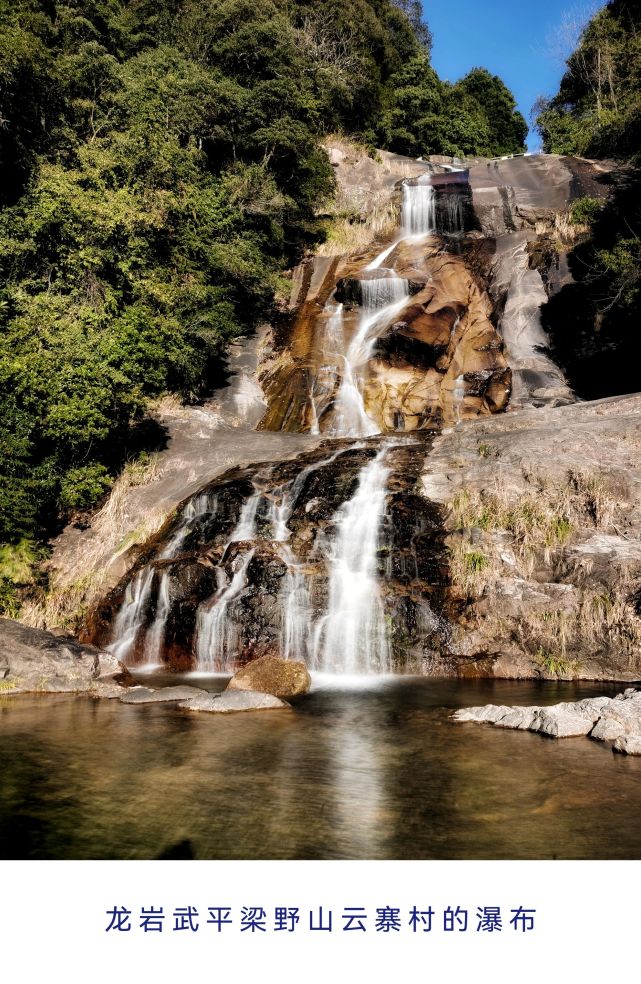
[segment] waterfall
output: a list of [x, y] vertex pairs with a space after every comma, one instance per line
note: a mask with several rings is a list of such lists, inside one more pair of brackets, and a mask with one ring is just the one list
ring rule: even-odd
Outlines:
[[[285, 546], [280, 550], [288, 568], [283, 590], [280, 595], [281, 617], [281, 651], [284, 659], [305, 659], [308, 653], [312, 629], [312, 610], [310, 593], [306, 577], [301, 565], [289, 547]], [[274, 504], [271, 514], [272, 528], [274, 541], [284, 544], [290, 537], [288, 522], [309, 476], [333, 463], [344, 452], [340, 449], [329, 457], [308, 466], [286, 487], [279, 505]]]
[[454, 191], [441, 196], [438, 204], [439, 224], [442, 232], [456, 235], [464, 232], [464, 217], [463, 202], [461, 196]]
[[397, 246], [400, 240], [395, 240], [390, 246], [385, 248], [371, 263], [364, 268], [367, 272], [379, 269], [387, 258]]
[[218, 508], [218, 497], [209, 493], [202, 493], [189, 500], [182, 512], [182, 522], [177, 531], [159, 556], [159, 559], [171, 559], [178, 553], [192, 526], [192, 521], [208, 515], [215, 515]]
[[156, 606], [156, 613], [154, 621], [147, 635], [145, 642], [145, 664], [154, 665], [161, 663], [161, 659], [165, 637], [166, 624], [171, 610], [170, 591], [170, 578], [169, 569], [164, 569], [160, 577]]
[[385, 448], [361, 470], [356, 495], [339, 509], [335, 517], [336, 537], [329, 551], [329, 596], [327, 612], [315, 629], [314, 669], [334, 673], [338, 672], [354, 674], [390, 672], [392, 668], [387, 629], [377, 578], [378, 564], [379, 533], [386, 507], [386, 489], [389, 472], [384, 463]]
[[395, 276], [361, 281], [362, 309], [360, 324], [345, 354], [342, 381], [335, 401], [333, 423], [329, 433], [335, 436], [351, 436], [355, 437], [372, 436], [378, 433], [378, 428], [366, 412], [358, 377], [358, 369], [368, 361], [379, 329], [387, 325], [406, 306], [409, 295], [409, 282]]
[[422, 236], [427, 235], [435, 231], [435, 208], [434, 189], [430, 183], [413, 184], [403, 183], [402, 219], [403, 237]]
[[228, 544], [247, 541], [254, 539], [256, 532], [256, 520], [258, 508], [262, 495], [260, 492], [256, 491], [245, 501], [241, 510], [238, 522], [229, 539]]
[[111, 641], [106, 648], [121, 661], [126, 664], [133, 653], [138, 635], [144, 624], [147, 609], [151, 593], [154, 576], [154, 570], [150, 565], [141, 569], [127, 585], [122, 604], [115, 619]]
[[220, 587], [213, 598], [200, 605], [197, 612], [195, 645], [197, 660], [197, 670], [203, 672], [226, 672], [232, 665], [239, 646], [240, 636], [238, 623], [234, 617], [233, 605], [247, 583], [247, 571], [255, 551], [251, 549], [237, 560], [238, 566], [230, 582], [226, 584], [223, 568], [216, 569]]
[[327, 323], [326, 344], [325, 348], [329, 355], [334, 355], [343, 351], [344, 345], [344, 307], [342, 303], [338, 303], [333, 307], [331, 315]]
[[282, 624], [281, 635], [281, 654], [284, 659], [304, 660], [308, 652], [312, 621], [312, 609], [310, 592], [307, 580], [302, 568], [289, 548], [285, 548], [284, 553], [288, 568], [283, 593], [281, 597]]

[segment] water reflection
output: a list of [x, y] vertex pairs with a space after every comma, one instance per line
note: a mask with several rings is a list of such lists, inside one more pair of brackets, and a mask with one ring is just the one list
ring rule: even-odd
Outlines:
[[[555, 742], [537, 735], [452, 723], [450, 709], [477, 703], [551, 703], [605, 692], [603, 684], [550, 684], [386, 678], [376, 684], [315, 681], [315, 689], [293, 712], [225, 716], [189, 715], [167, 705], [131, 706], [64, 696], [0, 698], [0, 733], [4, 757], [0, 786], [0, 855], [5, 858], [467, 858], [641, 858], [641, 761], [613, 755], [606, 747], [580, 738]], [[222, 689], [224, 679], [200, 680], [208, 689]]]

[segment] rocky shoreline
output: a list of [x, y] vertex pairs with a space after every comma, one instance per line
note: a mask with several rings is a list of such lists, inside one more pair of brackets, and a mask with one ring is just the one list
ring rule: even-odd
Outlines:
[[610, 742], [614, 751], [631, 755], [641, 755], [641, 690], [630, 688], [612, 698], [605, 696], [589, 698], [576, 702], [565, 702], [546, 707], [534, 706], [525, 707], [490, 705], [460, 709], [451, 716], [455, 721], [488, 724], [501, 728], [536, 732], [554, 738], [563, 738], [585, 736], [604, 742]]
[[10, 619], [0, 619], [0, 696], [71, 693], [95, 698], [119, 699], [121, 703], [135, 705], [158, 703], [175, 703], [181, 710], [226, 713], [259, 710], [290, 709], [289, 701], [305, 695], [310, 689], [311, 679], [304, 664], [296, 661], [285, 661], [266, 657], [255, 661], [229, 680], [228, 689], [219, 695], [200, 688], [182, 685], [156, 688], [136, 685], [132, 676], [116, 657], [93, 646], [81, 643], [69, 636], [62, 636], [29, 627]]

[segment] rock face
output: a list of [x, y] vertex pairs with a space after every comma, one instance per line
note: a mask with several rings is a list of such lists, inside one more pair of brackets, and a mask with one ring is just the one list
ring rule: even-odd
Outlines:
[[585, 699], [574, 703], [563, 703], [547, 707], [510, 707], [490, 705], [460, 710], [453, 715], [454, 720], [461, 722], [488, 723], [497, 727], [538, 732], [556, 738], [587, 736], [600, 741], [614, 741], [614, 750], [627, 754], [641, 754], [641, 690], [629, 689], [613, 698], [603, 697]]
[[0, 694], [10, 695], [19, 693], [38, 692], [62, 693], [66, 692], [85, 693], [97, 696], [113, 697], [126, 692], [119, 682], [127, 676], [125, 669], [115, 657], [92, 646], [80, 644], [75, 639], [55, 636], [47, 632], [31, 628], [9, 619], [0, 619]]
[[[336, 442], [291, 462], [236, 470], [214, 482], [186, 502], [147, 547], [135, 568], [96, 609], [87, 629], [91, 640], [107, 646], [120, 625], [130, 628], [130, 642], [120, 657], [133, 667], [158, 656], [169, 669], [234, 673], [247, 667], [241, 676], [251, 688], [293, 694], [309, 684], [297, 660], [319, 671], [312, 641], [328, 605], [332, 554], [345, 505], [359, 488], [359, 477], [378, 454], [375, 444], [361, 441], [357, 446]], [[426, 652], [437, 653], [448, 630], [441, 613], [444, 564], [439, 511], [414, 491], [431, 437], [427, 434], [415, 443], [389, 448], [385, 457], [388, 468], [383, 517], [372, 562], [379, 586], [382, 626], [389, 635], [390, 664], [395, 669], [421, 672]], [[270, 668], [278, 667], [284, 682], [280, 683]], [[160, 636], [163, 644], [160, 655], [154, 648]], [[121, 617], [126, 604], [130, 605], [128, 620]]]
[[493, 320], [494, 304], [477, 272], [479, 243], [472, 226], [469, 188], [465, 183], [448, 191], [444, 205], [435, 193], [434, 216], [440, 233], [426, 237], [408, 236], [390, 244], [383, 266], [369, 269], [382, 244], [341, 256], [317, 256], [307, 262], [295, 281], [291, 317], [276, 330], [258, 372], [269, 406], [260, 426], [267, 430], [336, 432], [335, 408], [345, 377], [344, 359], [368, 315], [366, 288], [374, 282], [387, 283], [394, 277], [406, 284], [407, 303], [373, 328], [375, 339], [359, 367], [365, 412], [382, 432], [414, 431], [475, 416], [495, 413], [506, 409], [511, 389], [511, 373]]
[[203, 712], [224, 714], [264, 710], [286, 710], [290, 708], [286, 702], [272, 695], [247, 691], [228, 691], [220, 695], [208, 694], [183, 702], [178, 705], [183, 710], [194, 712]]
[[602, 679], [636, 682], [641, 675], [641, 395], [555, 407], [543, 407], [465, 423], [453, 433], [439, 436], [424, 464], [423, 493], [446, 509], [451, 581], [450, 601], [458, 610], [449, 639], [449, 657], [444, 655], [441, 667], [454, 675]]
[[311, 683], [311, 677], [304, 662], [283, 659], [267, 656], [256, 660], [236, 673], [227, 686], [229, 691], [250, 691], [266, 693], [287, 700], [302, 696], [310, 691]]

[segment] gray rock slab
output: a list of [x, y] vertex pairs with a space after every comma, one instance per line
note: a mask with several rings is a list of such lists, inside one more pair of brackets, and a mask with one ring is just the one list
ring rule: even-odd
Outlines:
[[621, 737], [616, 740], [613, 747], [615, 751], [624, 754], [641, 756], [641, 734], [638, 735]]
[[31, 692], [72, 693], [82, 693], [94, 696], [111, 696], [125, 689], [115, 690], [119, 685], [115, 678], [125, 670], [117, 658], [92, 646], [83, 644], [69, 636], [57, 636], [52, 633], [30, 627], [10, 619], [0, 619], [0, 673], [3, 683], [3, 693], [8, 695]]
[[546, 707], [510, 707], [491, 705], [461, 709], [452, 715], [453, 719], [463, 722], [488, 723], [500, 728], [509, 728], [519, 730], [529, 730], [557, 738], [577, 737], [587, 735], [598, 740], [615, 742], [614, 749], [627, 754], [641, 754], [641, 691], [630, 688], [612, 698], [605, 696], [584, 699], [576, 702], [564, 702]]
[[181, 703], [177, 706], [188, 711], [218, 713], [230, 713], [265, 710], [290, 709], [290, 705], [284, 701], [269, 694], [247, 691], [227, 691], [220, 695], [206, 694]]
[[586, 717], [580, 714], [554, 708], [549, 708], [538, 713], [531, 729], [556, 738], [576, 737], [587, 735], [593, 727], [594, 722], [591, 717]]
[[141, 704], [186, 701], [202, 696], [210, 696], [208, 692], [202, 689], [182, 685], [178, 686], [154, 689], [153, 688], [139, 687], [130, 690], [120, 698], [121, 702], [127, 704]]
[[510, 709], [508, 713], [495, 722], [495, 727], [519, 730], [531, 730], [537, 714], [537, 708], [533, 707], [516, 707]]
[[457, 711], [453, 714], [454, 719], [460, 722], [489, 723], [495, 724], [507, 714], [513, 711], [515, 708], [499, 705], [486, 705], [481, 707], [473, 707], [461, 709]]

